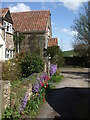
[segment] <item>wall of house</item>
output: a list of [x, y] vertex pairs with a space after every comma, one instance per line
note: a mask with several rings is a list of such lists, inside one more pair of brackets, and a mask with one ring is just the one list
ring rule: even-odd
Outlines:
[[48, 41], [51, 36], [52, 38], [52, 31], [51, 24], [51, 20], [50, 16], [49, 16], [46, 28], [46, 34], [45, 32], [46, 40], [45, 41], [46, 45], [45, 43], [45, 48], [49, 47], [48, 46]]
[[7, 16], [8, 20], [7, 18], [7, 22], [6, 20], [3, 20], [3, 25], [5, 28], [5, 60], [8, 60], [13, 58], [14, 42], [13, 39], [13, 34], [12, 23], [8, 21], [9, 17], [8, 19], [8, 16], [9, 15], [10, 18], [9, 12], [8, 15]]
[[[25, 37], [20, 46], [20, 51], [27, 50], [31, 50], [32, 52], [31, 48], [32, 50], [32, 47], [36, 47], [37, 43], [36, 45], [36, 41], [35, 40], [35, 44], [33, 40], [36, 38], [37, 39], [40, 41], [40, 46], [41, 54], [44, 54], [42, 52], [45, 45], [45, 34], [43, 33], [34, 34], [34, 35], [30, 33], [27, 34], [24, 34], [24, 38]], [[36, 37], [35, 38], [35, 36], [36, 36]]]
[[14, 45], [13, 36], [14, 35], [6, 33], [6, 48], [9, 50], [13, 50], [14, 49]]
[[14, 53], [14, 45], [13, 34], [6, 33], [6, 52], [5, 50], [6, 54], [5, 59], [8, 60], [8, 59], [12, 59], [14, 54], [13, 51]]
[[4, 29], [3, 31], [1, 27], [0, 29], [0, 61], [5, 60], [5, 44], [4, 37], [5, 39], [4, 31]]

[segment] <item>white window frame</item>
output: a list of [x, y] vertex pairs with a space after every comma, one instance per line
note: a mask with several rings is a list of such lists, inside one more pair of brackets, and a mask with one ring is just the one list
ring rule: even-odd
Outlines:
[[[12, 33], [13, 32], [12, 28], [12, 24], [6, 21], [3, 21], [3, 25], [6, 29], [6, 32]], [[5, 24], [7, 25], [4, 25]]]
[[8, 59], [6, 60], [11, 59], [13, 58], [13, 50], [7, 50], [6, 48], [5, 53], [5, 59]]

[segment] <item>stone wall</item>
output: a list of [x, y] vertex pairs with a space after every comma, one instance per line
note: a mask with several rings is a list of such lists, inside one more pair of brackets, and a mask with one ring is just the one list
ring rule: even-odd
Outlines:
[[1, 115], [6, 108], [6, 107], [10, 105], [10, 81], [6, 81], [0, 80], [0, 118], [1, 116]]
[[32, 85], [31, 82], [28, 86], [27, 91], [28, 100], [30, 100], [32, 93]]
[[0, 62], [0, 81], [2, 78], [2, 62]]
[[14, 45], [13, 36], [12, 34], [6, 33], [6, 48], [9, 50], [13, 50], [14, 49]]

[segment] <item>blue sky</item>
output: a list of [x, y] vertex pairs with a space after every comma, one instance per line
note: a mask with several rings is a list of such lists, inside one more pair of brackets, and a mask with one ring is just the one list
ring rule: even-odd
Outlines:
[[73, 49], [73, 46], [74, 38], [73, 38], [76, 33], [75, 31], [71, 31], [71, 25], [73, 25], [73, 20], [79, 16], [79, 13], [82, 9], [83, 3], [81, 2], [77, 2], [73, 3], [69, 2], [68, 3], [60, 2], [2, 2], [2, 7], [9, 7], [12, 13], [13, 12], [24, 11], [33, 10], [50, 10], [51, 14], [52, 31], [52, 37], [57, 37], [58, 39], [58, 44], [63, 51], [65, 51]]

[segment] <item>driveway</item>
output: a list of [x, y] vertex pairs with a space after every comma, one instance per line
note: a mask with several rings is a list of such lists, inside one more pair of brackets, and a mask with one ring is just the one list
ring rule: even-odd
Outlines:
[[90, 114], [89, 115], [90, 109], [89, 110], [90, 102], [90, 98], [89, 96], [90, 94], [88, 73], [88, 69], [75, 68], [71, 69], [72, 68], [65, 68], [60, 70], [62, 75], [64, 75], [64, 79], [59, 83], [55, 85], [57, 87], [54, 89], [46, 91], [46, 101], [40, 111], [40, 114], [36, 117], [39, 118], [51, 118], [57, 120], [55, 119], [66, 118], [83, 118], [88, 119]]

